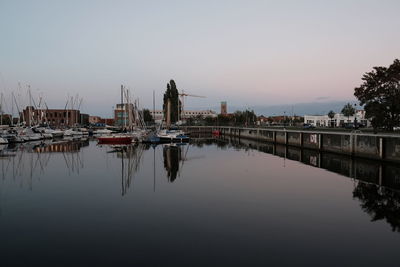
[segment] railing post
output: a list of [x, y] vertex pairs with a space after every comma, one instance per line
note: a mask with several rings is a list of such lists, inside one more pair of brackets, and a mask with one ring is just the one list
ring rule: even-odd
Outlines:
[[303, 147], [303, 132], [300, 132], [300, 147]]
[[286, 130], [285, 130], [284, 134], [286, 135], [284, 135], [285, 141], [284, 142], [286, 146], [288, 143], [288, 134]]
[[318, 149], [321, 150], [322, 148], [322, 134], [321, 132], [318, 136]]
[[353, 140], [354, 136], [353, 134], [348, 135], [350, 136], [349, 140], [350, 138], [350, 154], [353, 155], [354, 153], [354, 138]]

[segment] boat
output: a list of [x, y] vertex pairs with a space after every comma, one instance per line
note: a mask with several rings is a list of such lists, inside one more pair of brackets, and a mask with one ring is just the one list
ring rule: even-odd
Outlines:
[[43, 135], [44, 139], [50, 139], [54, 138], [61, 137], [64, 135], [64, 132], [60, 130], [56, 130], [52, 129], [49, 127], [40, 127], [35, 129], [40, 132]]
[[66, 130], [64, 132], [64, 136], [80, 136], [84, 134], [82, 132], [71, 129]]
[[221, 131], [217, 130], [213, 130], [212, 133], [213, 136], [220, 136], [221, 135]]
[[87, 128], [80, 128], [79, 131], [80, 133], [81, 131], [82, 135], [87, 136], [89, 135], [89, 132]]
[[43, 138], [46, 139], [52, 139], [53, 137], [53, 135], [49, 133], [42, 133]]
[[55, 138], [60, 138], [64, 136], [64, 131], [60, 130], [53, 130], [51, 133], [54, 139]]
[[97, 135], [109, 135], [114, 131], [107, 129], [99, 129], [92, 132], [94, 133], [92, 134]]
[[9, 143], [23, 143], [24, 141], [22, 137], [14, 133], [15, 134], [11, 133], [9, 134], [1, 136], [9, 141], [7, 142]]
[[182, 131], [177, 129], [170, 128], [172, 129], [165, 129], [161, 130], [157, 133], [157, 137], [160, 139], [160, 142], [187, 142], [189, 141], [189, 137]]
[[150, 133], [147, 137], [141, 140], [142, 143], [144, 143], [157, 144], [161, 142], [160, 138], [154, 133]]
[[98, 143], [101, 144], [128, 144], [132, 143], [133, 137], [134, 136], [124, 135], [107, 135], [109, 136], [104, 136], [98, 137]]
[[8, 144], [9, 143], [7, 139], [8, 138], [0, 137], [0, 144]]
[[21, 131], [20, 130], [19, 135], [25, 142], [34, 141], [42, 140], [43, 138], [43, 136], [39, 133], [35, 133], [32, 128], [25, 128]]

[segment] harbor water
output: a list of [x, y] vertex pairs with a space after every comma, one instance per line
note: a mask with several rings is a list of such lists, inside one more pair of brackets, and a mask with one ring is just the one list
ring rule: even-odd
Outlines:
[[1, 170], [0, 195], [0, 232], [1, 266], [229, 266], [399, 266], [398, 254], [400, 241], [400, 167], [377, 161], [369, 161], [297, 148], [246, 141], [204, 138], [192, 140], [190, 144], [180, 145], [175, 144], [118, 146], [98, 145], [95, 139], [67, 140], [18, 144], [1, 148], [0, 166]]

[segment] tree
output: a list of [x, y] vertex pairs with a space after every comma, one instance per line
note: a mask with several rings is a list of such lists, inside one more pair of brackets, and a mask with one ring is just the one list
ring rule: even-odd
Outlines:
[[382, 127], [388, 130], [393, 130], [393, 127], [400, 125], [400, 60], [395, 59], [392, 65], [388, 67], [373, 67], [373, 70], [364, 74], [362, 78], [363, 82], [359, 87], [355, 88], [354, 94], [360, 102], [361, 105], [365, 105], [366, 117], [370, 119], [374, 128]]
[[154, 120], [149, 109], [143, 109], [143, 118], [146, 123], [154, 123]]
[[332, 121], [335, 116], [336, 115], [334, 111], [332, 111], [332, 110], [328, 112], [328, 116], [330, 119], [330, 126], [333, 127], [334, 125], [333, 121]]
[[[164, 92], [163, 104], [164, 118], [167, 118], [167, 104], [169, 99], [171, 102], [171, 123], [174, 123], [178, 121], [178, 113], [182, 112], [181, 111], [182, 106], [179, 99], [179, 93], [175, 84], [174, 80], [169, 80], [171, 81], [167, 84], [167, 88], [165, 94]], [[178, 111], [178, 107], [179, 105], [179, 109]]]
[[341, 111], [341, 112], [343, 115], [348, 117], [348, 121], [349, 119], [349, 117], [354, 115], [355, 113], [355, 108], [349, 103], [347, 103], [343, 108]]

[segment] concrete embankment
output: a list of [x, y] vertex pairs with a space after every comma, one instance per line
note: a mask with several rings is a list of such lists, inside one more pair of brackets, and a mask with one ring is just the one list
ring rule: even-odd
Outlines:
[[197, 127], [193, 126], [181, 127], [189, 133], [210, 133], [217, 130], [223, 135], [233, 138], [241, 138], [287, 145], [349, 155], [354, 156], [400, 163], [400, 135], [380, 134], [370, 134], [358, 132], [337, 132], [305, 130], [292, 130], [265, 128], [247, 128], [231, 127], [209, 126]]

